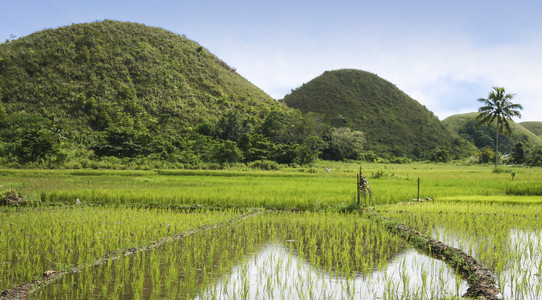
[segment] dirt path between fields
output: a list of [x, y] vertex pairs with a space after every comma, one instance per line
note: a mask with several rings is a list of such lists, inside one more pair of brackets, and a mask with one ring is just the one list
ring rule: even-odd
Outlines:
[[383, 217], [372, 211], [363, 211], [372, 219], [389, 231], [397, 234], [418, 249], [424, 251], [429, 255], [445, 262], [456, 270], [468, 282], [469, 287], [466, 293], [463, 297], [468, 298], [485, 299], [489, 300], [498, 299], [503, 299], [493, 273], [478, 262], [472, 257], [464, 252], [460, 249], [449, 246], [395, 221]]
[[35, 280], [27, 283], [22, 284], [14, 288], [0, 292], [0, 300], [7, 300], [26, 299], [30, 293], [31, 294], [37, 290], [46, 286], [50, 283], [61, 278], [63, 276], [77, 273], [86, 267], [97, 266], [105, 264], [110, 260], [114, 260], [141, 252], [158, 248], [167, 242], [172, 242], [196, 233], [229, 225], [243, 220], [247, 218], [252, 217], [261, 213], [261, 210], [257, 210], [244, 214], [226, 222], [212, 225], [205, 225], [176, 234], [172, 236], [162, 238], [156, 241], [150, 242], [147, 246], [133, 247], [125, 250], [122, 255], [117, 255], [115, 251], [108, 253], [101, 257], [95, 260], [93, 264], [84, 265], [80, 267], [73, 267], [69, 269], [61, 271], [48, 270], [44, 272], [42, 276]]

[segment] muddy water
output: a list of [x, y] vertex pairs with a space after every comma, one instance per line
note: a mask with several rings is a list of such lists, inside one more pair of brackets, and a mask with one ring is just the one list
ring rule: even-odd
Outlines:
[[[273, 217], [259, 217], [234, 225], [197, 233], [179, 241], [168, 243], [157, 249], [122, 258], [100, 266], [88, 268], [77, 274], [66, 276], [34, 294], [29, 298], [50, 299], [66, 298], [71, 299], [199, 299], [324, 299], [376, 299], [381, 298], [402, 299], [439, 298], [446, 296], [461, 296], [468, 286], [461, 280], [442, 262], [420, 254], [405, 245], [398, 247], [391, 242], [389, 246], [371, 242], [361, 248], [356, 248], [356, 242], [348, 237], [326, 236], [334, 226], [324, 228], [316, 227], [302, 219], [297, 221], [301, 226], [291, 226], [292, 222], [274, 221]], [[323, 252], [325, 242], [331, 238], [338, 249], [335, 254], [309, 252], [299, 244], [308, 243], [310, 238], [295, 240], [293, 230], [316, 233], [319, 249]], [[371, 235], [366, 241], [372, 241], [383, 233], [360, 222], [354, 230]], [[326, 268], [325, 260], [332, 260], [334, 268]], [[347, 272], [341, 269], [345, 265], [351, 265]], [[323, 219], [321, 223], [329, 223], [333, 220]], [[350, 250], [341, 252], [342, 246]], [[353, 249], [362, 249], [362, 253], [357, 252]], [[355, 264], [366, 263], [365, 267]], [[359, 255], [368, 259], [360, 260]]]

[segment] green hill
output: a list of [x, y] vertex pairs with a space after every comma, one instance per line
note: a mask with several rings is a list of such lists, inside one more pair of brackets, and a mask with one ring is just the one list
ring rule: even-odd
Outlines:
[[[489, 127], [485, 126], [477, 127], [475, 119], [478, 113], [474, 112], [472, 113], [460, 114], [451, 116], [442, 121], [451, 130], [457, 133], [464, 138], [470, 141], [477, 147], [480, 149], [488, 146], [494, 150], [496, 129], [495, 124]], [[542, 140], [534, 134], [519, 124], [512, 121], [510, 125], [512, 132], [511, 137], [499, 136], [499, 151], [503, 153], [507, 154], [512, 152], [515, 144], [520, 141], [524, 143], [527, 148], [531, 148], [542, 145]]]
[[530, 131], [536, 135], [540, 137], [542, 137], [542, 122], [520, 122], [519, 124]]
[[44, 30], [0, 45], [0, 164], [7, 166], [58, 166], [93, 167], [96, 161], [108, 161], [103, 166], [144, 163], [150, 160], [158, 163], [169, 162], [175, 167], [271, 160], [282, 163], [306, 163], [316, 159], [320, 147], [319, 140], [309, 138], [322, 136], [325, 129], [276, 101], [241, 76], [236, 71], [196, 42], [165, 30], [134, 23], [111, 21], [104, 21]]
[[189, 126], [208, 121], [217, 120], [224, 110], [235, 108], [254, 115], [275, 105], [273, 99], [239, 75], [230, 67], [194, 41], [168, 31], [139, 24], [111, 21], [105, 21], [44, 30], [0, 45], [0, 97], [7, 113], [22, 111], [30, 113], [38, 113], [63, 125], [85, 132], [91, 130], [102, 130], [113, 124], [134, 127], [150, 127], [166, 116], [179, 127]]
[[406, 155], [417, 158], [425, 158], [438, 149], [447, 150], [456, 156], [472, 152], [474, 147], [451, 131], [447, 130], [441, 122], [430, 111], [401, 91], [394, 85], [376, 75], [358, 70], [345, 69], [334, 71], [328, 71], [293, 91], [282, 100], [289, 106], [305, 112], [314, 112], [323, 114], [326, 122], [336, 127], [348, 127], [354, 130], [362, 131], [366, 137], [366, 149], [372, 150], [381, 155], [392, 155], [399, 156]]

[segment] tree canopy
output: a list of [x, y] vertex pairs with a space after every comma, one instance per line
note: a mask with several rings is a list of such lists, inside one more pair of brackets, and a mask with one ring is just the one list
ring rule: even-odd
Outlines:
[[479, 98], [478, 101], [484, 103], [478, 110], [479, 113], [476, 118], [478, 126], [487, 125], [488, 127], [494, 122], [496, 122], [497, 132], [496, 130], [495, 147], [495, 167], [498, 163], [498, 141], [499, 133], [510, 136], [512, 132], [509, 121], [514, 117], [522, 118], [519, 110], [523, 109], [522, 105], [512, 103], [513, 96], [515, 95], [506, 93], [505, 88], [501, 87], [494, 87], [487, 98]]

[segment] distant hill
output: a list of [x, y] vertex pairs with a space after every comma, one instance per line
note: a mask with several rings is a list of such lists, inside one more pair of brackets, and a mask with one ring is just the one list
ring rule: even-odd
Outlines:
[[192, 126], [209, 121], [216, 121], [225, 111], [233, 109], [258, 118], [258, 114], [276, 106], [276, 101], [241, 76], [236, 71], [199, 44], [187, 38], [162, 29], [133, 23], [110, 21], [76, 24], [55, 29], [47, 29], [0, 45], [0, 97], [7, 113], [17, 112], [38, 113], [62, 126], [82, 132], [87, 132], [103, 130], [113, 125], [138, 128], [149, 128], [165, 120], [177, 127]]
[[[464, 138], [472, 142], [476, 147], [481, 148], [488, 146], [494, 150], [496, 129], [496, 125], [494, 124], [488, 128], [487, 126], [482, 126], [478, 129], [475, 119], [478, 113], [474, 112], [472, 113], [460, 114], [451, 116], [442, 121], [450, 129], [457, 133]], [[533, 133], [523, 127], [523, 126], [512, 121], [510, 125], [512, 132], [511, 137], [501, 136], [499, 138], [499, 151], [506, 154], [512, 152], [514, 146], [518, 141], [522, 141], [529, 148], [542, 145], [542, 140]]]
[[283, 100], [288, 106], [299, 109], [303, 112], [314, 112], [324, 114], [324, 121], [336, 127], [346, 127], [364, 132], [366, 137], [366, 149], [370, 149], [382, 155], [407, 156], [418, 158], [425, 158], [433, 151], [437, 149], [447, 150], [457, 156], [473, 152], [473, 146], [448, 129], [425, 107], [404, 93], [391, 83], [374, 74], [358, 70], [345, 69], [334, 71], [328, 71], [285, 96]]
[[542, 122], [520, 122], [519, 124], [530, 131], [536, 135], [540, 137], [542, 137]]

